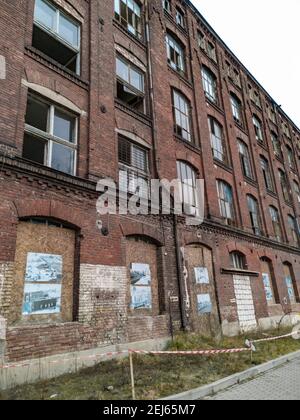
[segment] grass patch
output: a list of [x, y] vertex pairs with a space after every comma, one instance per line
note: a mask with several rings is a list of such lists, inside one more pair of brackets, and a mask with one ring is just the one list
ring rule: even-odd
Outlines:
[[[134, 366], [137, 398], [143, 400], [153, 400], [208, 384], [228, 376], [242, 371], [300, 349], [300, 342], [290, 338], [277, 341], [257, 344], [257, 353], [254, 353], [252, 363], [249, 353], [205, 357], [201, 356], [134, 356]], [[130, 376], [129, 363], [128, 359], [104, 362], [92, 368], [87, 369], [75, 374], [66, 375], [52, 380], [40, 382], [36, 384], [20, 386], [4, 392], [0, 392], [0, 400], [46, 400], [50, 399], [67, 400], [131, 400]], [[265, 338], [265, 334], [258, 333], [234, 338], [225, 338], [217, 343], [212, 339], [207, 338], [192, 334], [181, 334], [176, 337], [173, 343], [168, 344], [168, 350], [196, 350], [203, 349], [244, 347], [245, 339]], [[278, 329], [268, 333], [268, 337], [278, 335]], [[279, 334], [284, 334], [291, 331], [281, 330]]]

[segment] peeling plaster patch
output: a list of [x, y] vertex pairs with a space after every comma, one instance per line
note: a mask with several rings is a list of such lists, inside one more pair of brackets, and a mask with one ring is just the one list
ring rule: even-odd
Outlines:
[[0, 80], [5, 80], [6, 78], [6, 60], [4, 56], [0, 55]]

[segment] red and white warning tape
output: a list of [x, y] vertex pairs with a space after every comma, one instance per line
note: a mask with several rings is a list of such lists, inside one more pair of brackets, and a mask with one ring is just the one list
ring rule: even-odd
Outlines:
[[248, 348], [243, 348], [237, 349], [239, 348], [236, 349], [230, 349], [210, 350], [188, 351], [142, 351], [130, 350], [129, 352], [133, 354], [154, 355], [180, 355], [184, 356], [195, 355], [212, 355], [229, 354], [245, 352], [252, 350]]
[[250, 342], [255, 343], [259, 343], [264, 342], [275, 341], [281, 339], [292, 337], [296, 334], [293, 332], [285, 335], [275, 337], [271, 337], [263, 339], [253, 340]]
[[[121, 356], [132, 354], [153, 355], [180, 355], [184, 356], [203, 355], [210, 355], [231, 354], [251, 351], [251, 348], [242, 348], [240, 349], [230, 349], [210, 350], [188, 351], [154, 351], [132, 350], [128, 350], [117, 352], [113, 352], [98, 354], [91, 355], [84, 357], [73, 358], [53, 360], [49, 361], [49, 365], [53, 365], [68, 362], [72, 362], [76, 363], [80, 361], [88, 360], [92, 359], [96, 361], [101, 358]], [[40, 360], [34, 360], [18, 363], [12, 363], [0, 366], [0, 369], [7, 369], [19, 367], [32, 367], [40, 364]]]

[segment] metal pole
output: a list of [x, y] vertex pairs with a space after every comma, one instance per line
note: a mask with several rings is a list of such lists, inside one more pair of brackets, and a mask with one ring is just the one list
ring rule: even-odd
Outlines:
[[135, 387], [134, 373], [133, 362], [133, 358], [132, 353], [133, 352], [129, 351], [130, 369], [131, 380], [132, 394], [132, 399], [135, 400], [136, 400]]

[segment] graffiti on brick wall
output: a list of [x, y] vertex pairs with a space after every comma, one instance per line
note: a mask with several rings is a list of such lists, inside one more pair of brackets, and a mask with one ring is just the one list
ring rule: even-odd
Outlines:
[[147, 264], [135, 264], [137, 263], [131, 265], [131, 309], [151, 309], [152, 307], [151, 279], [151, 275], [150, 266]]
[[62, 271], [62, 267], [63, 261], [62, 256], [47, 254], [28, 253], [27, 258], [27, 262], [25, 278], [23, 309], [23, 315], [39, 315], [60, 313], [61, 309]]

